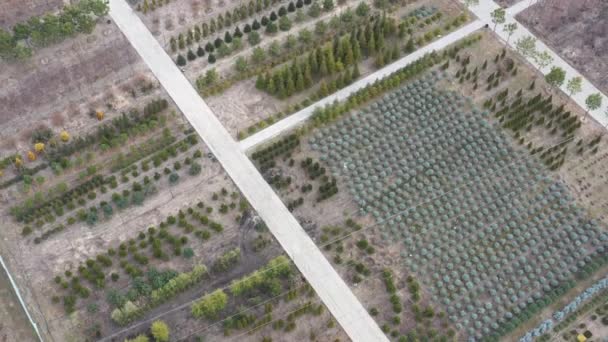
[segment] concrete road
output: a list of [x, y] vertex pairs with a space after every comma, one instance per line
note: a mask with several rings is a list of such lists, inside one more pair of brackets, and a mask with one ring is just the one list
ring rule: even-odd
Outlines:
[[[589, 113], [594, 119], [604, 126], [608, 125], [608, 116], [605, 111], [608, 110], [608, 97], [597, 88], [583, 75], [579, 72], [544, 43], [523, 25], [513, 17], [535, 3], [535, 0], [523, 0], [506, 10], [506, 23], [517, 22], [518, 28], [510, 38], [508, 42], [514, 46], [516, 41], [522, 37], [531, 36], [537, 38], [536, 46], [539, 53], [546, 51], [550, 54], [553, 59], [553, 63], [542, 70], [534, 58], [523, 56], [544, 75], [550, 72], [551, 67], [556, 66], [562, 68], [566, 73], [566, 80], [561, 88], [564, 93], [569, 94], [566, 88], [567, 81], [574, 77], [580, 77], [583, 79], [581, 92], [571, 97], [574, 102], [584, 109], [586, 109], [585, 101], [588, 96], [595, 93], [600, 93], [602, 97], [602, 107]], [[490, 28], [494, 27], [490, 13], [499, 7], [493, 0], [480, 0], [478, 5], [468, 8], [482, 21], [488, 24]], [[495, 32], [506, 42], [508, 34], [504, 29], [504, 25], [498, 25]]]
[[123, 0], [110, 0], [110, 15], [124, 34], [219, 161], [246, 198], [263, 219], [272, 233], [336, 319], [353, 341], [388, 341], [385, 335], [307, 234], [305, 232], [257, 170], [196, 91], [127, 3]]
[[426, 54], [436, 50], [439, 50], [469, 35], [482, 27], [485, 23], [479, 20], [476, 20], [449, 34], [419, 49], [414, 52], [379, 70], [334, 93], [272, 125], [248, 137], [240, 142], [240, 147], [244, 152], [257, 145], [274, 138], [284, 132], [290, 131], [310, 118], [316, 108], [322, 107], [335, 101], [340, 101], [345, 99], [353, 93], [377, 80], [381, 79], [402, 68], [414, 62]]

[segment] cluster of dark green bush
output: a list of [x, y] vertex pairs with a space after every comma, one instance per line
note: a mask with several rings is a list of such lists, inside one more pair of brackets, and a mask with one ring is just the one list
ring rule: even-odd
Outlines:
[[298, 198], [298, 199], [291, 201], [288, 202], [287, 207], [290, 212], [294, 210], [296, 208], [300, 206], [304, 203], [304, 199], [301, 197]]
[[276, 188], [280, 189], [281, 188], [287, 187], [291, 184], [292, 180], [293, 179], [289, 176], [285, 177], [279, 174], [275, 174], [277, 175], [272, 176], [267, 179], [268, 183]]
[[319, 177], [325, 174], [327, 170], [323, 167], [321, 167], [319, 163], [312, 160], [312, 158], [308, 157], [306, 159], [301, 161], [301, 167], [306, 170], [307, 176], [308, 174], [309, 179], [314, 180]]
[[[338, 189], [336, 180], [333, 176], [331, 180], [324, 180], [322, 184], [320, 185], [319, 189], [319, 193], [317, 198], [317, 202], [320, 202], [324, 200], [329, 198], [338, 193]], [[326, 178], [328, 177], [323, 177]]]
[[79, 198], [104, 185], [109, 183], [109, 179], [105, 179], [100, 175], [95, 175], [88, 180], [71, 189], [67, 189], [55, 198], [47, 199], [40, 195], [36, 195], [26, 200], [21, 204], [15, 206], [10, 209], [11, 214], [15, 217], [18, 222], [30, 223], [35, 221], [48, 215], [52, 215], [63, 216], [63, 207], [74, 208], [73, 202]]
[[42, 47], [58, 43], [69, 37], [82, 33], [90, 34], [96, 26], [96, 18], [107, 14], [109, 9], [108, 2], [104, 0], [82, 0], [74, 4], [66, 6], [57, 14], [48, 13], [41, 17], [35, 16], [29, 18], [27, 22], [18, 23], [12, 27], [12, 34], [0, 28], [0, 57], [6, 59], [24, 59], [32, 56], [32, 51], [29, 46]]
[[273, 143], [269, 146], [257, 151], [252, 154], [252, 159], [257, 162], [261, 171], [264, 172], [270, 168], [274, 167], [275, 163], [274, 159], [279, 156], [288, 155], [292, 151], [298, 146], [300, 142], [298, 137], [295, 133], [290, 135], [277, 141]]

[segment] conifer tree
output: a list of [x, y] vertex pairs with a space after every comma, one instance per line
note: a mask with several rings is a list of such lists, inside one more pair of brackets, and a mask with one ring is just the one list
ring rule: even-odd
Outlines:
[[376, 53], [377, 47], [376, 49], [376, 44], [373, 32], [371, 35], [370, 33], [370, 38], [367, 43], [368, 49], [368, 55], [372, 55]]
[[319, 59], [319, 73], [321, 76], [325, 76], [329, 74], [326, 60], [325, 55], [322, 51], [319, 50], [317, 55]]
[[355, 63], [355, 65], [353, 67], [352, 76], [352, 80], [354, 80], [360, 77], [360, 73], [359, 68], [357, 63]]
[[226, 12], [225, 18], [224, 23], [225, 21], [225, 26], [228, 27], [232, 25], [232, 14], [230, 12]]
[[201, 38], [201, 34], [200, 29], [198, 26], [195, 26], [194, 31], [194, 40], [197, 42], [199, 42]]
[[316, 51], [314, 50], [310, 52], [308, 56], [308, 63], [311, 74], [315, 74], [318, 73], [319, 69], [318, 61], [316, 55]]
[[274, 78], [269, 76], [266, 79], [266, 91], [269, 93], [274, 95], [276, 92], [276, 88], [274, 80]]
[[411, 53], [411, 52], [415, 51], [415, 47], [414, 43], [413, 38], [410, 37], [410, 38], [406, 44], [405, 49], [405, 50], [407, 53]]
[[326, 52], [326, 61], [328, 74], [331, 74], [335, 72], [336, 70], [336, 64], [332, 49], [327, 49]]
[[278, 72], [273, 75], [274, 90], [275, 91], [270, 94], [276, 95], [282, 90], [284, 91], [285, 88], [283, 80], [280, 72]]
[[305, 89], [305, 86], [304, 77], [299, 67], [298, 70], [296, 74], [295, 84], [295, 88], [297, 92], [299, 92]]
[[286, 92], [286, 95], [289, 96], [293, 95], [295, 92], [295, 85], [293, 73], [291, 72], [291, 68], [286, 68], [284, 75]]
[[263, 74], [257, 76], [255, 87], [259, 90], [266, 90], [266, 80], [268, 76]]
[[185, 48], [185, 42], [183, 34], [180, 33], [178, 37], [178, 46], [180, 50]]
[[326, 81], [322, 81], [319, 89], [319, 93], [321, 97], [325, 97], [328, 96], [329, 92], [327, 85], [325, 82]]
[[355, 39], [353, 43], [352, 41], [352, 53], [354, 62], [356, 63], [361, 60], [361, 51], [358, 40]]
[[346, 39], [345, 38], [342, 42], [342, 48], [343, 54], [341, 58], [342, 61], [345, 66], [349, 66], [353, 64], [355, 60], [354, 58], [353, 49], [350, 43], [350, 40]]
[[367, 52], [368, 49], [367, 42], [365, 35], [365, 31], [364, 30], [360, 30], [357, 35], [357, 40], [359, 43], [360, 49], [361, 49], [365, 52]]
[[196, 56], [192, 50], [188, 50], [187, 57], [188, 60], [191, 61], [195, 60], [196, 58]]
[[313, 83], [310, 65], [307, 62], [304, 67], [303, 76], [304, 86], [305, 88], [309, 88], [312, 84]]

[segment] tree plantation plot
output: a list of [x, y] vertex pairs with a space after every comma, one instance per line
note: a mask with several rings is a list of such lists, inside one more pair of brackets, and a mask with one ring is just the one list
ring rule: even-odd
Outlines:
[[573, 288], [605, 267], [608, 238], [603, 200], [580, 191], [581, 179], [596, 185], [604, 181], [596, 173], [606, 168], [601, 148], [603, 143], [599, 128], [584, 120], [585, 112], [569, 103], [543, 80], [534, 75], [515, 55], [502, 49], [489, 34], [481, 34], [435, 55], [428, 56], [346, 99], [317, 111], [309, 124], [295, 133], [260, 148], [251, 155], [254, 162], [326, 254], [388, 336], [402, 339], [493, 340], [507, 335], [565, 295], [571, 297]]
[[[400, 3], [390, 2], [350, 1], [265, 1], [264, 0], [221, 4], [197, 20], [187, 20], [169, 34], [162, 34], [157, 37], [167, 52], [204, 97], [214, 112], [236, 138], [242, 139], [283, 117], [289, 115], [342, 88], [370, 73], [462, 26], [470, 20], [470, 16], [457, 3], [444, 0], [430, 0]], [[156, 27], [147, 21], [156, 11], [169, 12], [180, 6], [178, 2], [169, 2], [150, 14], [142, 16], [148, 27]]]

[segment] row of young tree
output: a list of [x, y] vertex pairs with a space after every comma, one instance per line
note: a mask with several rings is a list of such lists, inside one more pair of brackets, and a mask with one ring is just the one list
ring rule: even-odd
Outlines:
[[171, 279], [161, 287], [150, 292], [150, 301], [144, 301], [138, 305], [128, 300], [122, 307], [116, 309], [110, 314], [113, 321], [120, 325], [124, 325], [132, 321], [143, 314], [148, 310], [164, 302], [187, 289], [202, 280], [207, 274], [207, 268], [203, 265], [195, 265], [191, 272], [182, 273]]
[[366, 24], [364, 28], [355, 30], [341, 38], [337, 36], [334, 41], [312, 51], [304, 58], [293, 58], [291, 65], [283, 67], [273, 72], [258, 76], [256, 83], [256, 87], [280, 98], [286, 98], [313, 85], [314, 79], [318, 79], [341, 72], [350, 66], [355, 65], [363, 58], [363, 54], [368, 56], [373, 54], [384, 46], [386, 37], [390, 34], [395, 32], [396, 28], [392, 19], [382, 16]]
[[[278, 256], [268, 262], [265, 266], [242, 278], [233, 281], [230, 287], [230, 291], [233, 296], [250, 295], [255, 292], [260, 291], [269, 291], [275, 295], [282, 290], [282, 286], [280, 280], [287, 278], [293, 274], [293, 268], [290, 260], [284, 256]], [[191, 313], [196, 318], [215, 319], [226, 307], [229, 298], [223, 289], [218, 289], [203, 296], [191, 306]]]
[[47, 14], [41, 17], [36, 16], [31, 18], [26, 22], [19, 23], [14, 26], [11, 33], [4, 30], [0, 29], [0, 57], [7, 59], [24, 59], [32, 55], [32, 50], [30, 46], [37, 47], [42, 47], [58, 43], [69, 37], [82, 33], [90, 34], [96, 26], [96, 18], [107, 14], [109, 9], [108, 4], [106, 0], [81, 0], [77, 4], [65, 6], [62, 11], [57, 14]]
[[[192, 61], [199, 57], [203, 57], [207, 53], [209, 54], [207, 59], [210, 64], [214, 64], [218, 57], [224, 57], [243, 48], [243, 36], [246, 35], [247, 41], [252, 47], [259, 44], [262, 39], [261, 33], [264, 32], [271, 35], [279, 31], [289, 31], [293, 25], [292, 20], [286, 15], [312, 2], [310, 0], [299, 0], [296, 2], [291, 2], [287, 8], [283, 6], [279, 10], [278, 15], [273, 11], [269, 16], [263, 16], [260, 21], [254, 19], [252, 23], [247, 23], [242, 28], [238, 25], [232, 30], [226, 31], [223, 36], [212, 37], [207, 43], [198, 47], [196, 51], [189, 49], [185, 57], [181, 54], [177, 55], [176, 63], [180, 66], [186, 65], [188, 61]], [[189, 30], [186, 35], [180, 33], [177, 38], [172, 37], [170, 41], [171, 49], [174, 52], [184, 49], [194, 43], [211, 36], [224, 25], [229, 27], [230, 21], [226, 24], [223, 18], [219, 25], [212, 19], [211, 24], [203, 23], [201, 27], [195, 26], [194, 30]], [[310, 7], [309, 16], [318, 16], [314, 8], [319, 7], [318, 11], [322, 10], [316, 2]], [[304, 20], [304, 15], [302, 11], [298, 12], [295, 21], [300, 21]], [[333, 9], [333, 1], [330, 0], [332, 5], [327, 8]], [[221, 27], [216, 28], [217, 24]]]
[[[200, 25], [196, 25], [193, 29], [189, 29], [185, 34], [181, 33], [177, 37], [172, 37], [170, 41], [171, 50], [175, 53], [178, 49], [182, 50], [196, 42], [198, 42], [202, 39], [213, 38], [213, 34], [220, 33], [223, 28], [230, 28], [233, 24], [246, 17], [238, 16], [236, 20], [233, 20], [233, 16], [228, 11], [224, 17], [221, 13], [217, 18], [212, 18], [208, 23], [206, 22]], [[255, 19], [250, 23], [246, 23], [243, 27], [244, 33], [261, 30], [262, 26], [266, 27], [280, 18], [286, 17], [288, 13], [294, 12], [306, 5], [311, 4], [311, 0], [299, 0], [290, 2], [288, 7], [283, 6], [276, 12], [272, 12], [267, 16], [260, 17], [260, 20]], [[234, 32], [240, 31], [241, 27], [237, 25]], [[225, 34], [231, 32], [228, 29]]]

